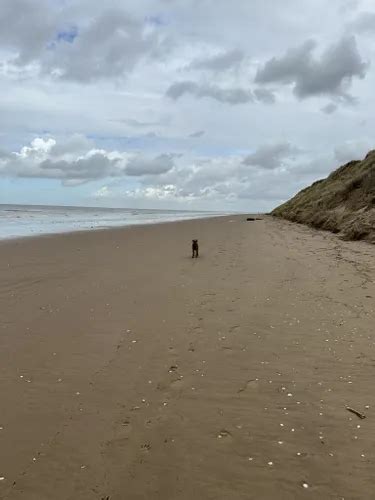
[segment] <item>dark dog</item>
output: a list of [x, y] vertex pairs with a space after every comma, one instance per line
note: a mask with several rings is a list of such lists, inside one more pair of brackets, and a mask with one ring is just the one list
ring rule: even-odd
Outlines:
[[196, 239], [192, 240], [192, 258], [198, 258], [199, 254], [199, 250], [198, 241], [199, 240]]

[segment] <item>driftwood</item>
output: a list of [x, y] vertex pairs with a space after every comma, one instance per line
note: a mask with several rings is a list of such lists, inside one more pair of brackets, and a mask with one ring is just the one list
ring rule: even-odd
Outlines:
[[346, 407], [347, 411], [348, 411], [354, 414], [360, 418], [361, 419], [365, 419], [366, 417], [365, 415], [354, 409], [350, 407]]

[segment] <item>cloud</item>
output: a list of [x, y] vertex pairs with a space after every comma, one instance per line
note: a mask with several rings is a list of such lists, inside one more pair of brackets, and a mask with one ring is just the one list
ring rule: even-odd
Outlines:
[[69, 21], [72, 9], [63, 4], [55, 9], [49, 0], [2, 0], [0, 15], [0, 47], [7, 50], [10, 55], [6, 64], [14, 64], [20, 67], [34, 63], [43, 76], [84, 83], [88, 83], [102, 79], [118, 78], [129, 74], [142, 59], [156, 58], [161, 39], [154, 29], [145, 29], [145, 21], [127, 13], [121, 8], [108, 6], [100, 11], [94, 3], [92, 12], [84, 17], [76, 17]]
[[375, 32], [375, 12], [363, 12], [358, 15], [355, 21], [350, 24], [349, 28], [360, 34], [371, 34]]
[[30, 146], [25, 146], [18, 152], [12, 152], [0, 154], [0, 176], [9, 177], [58, 179], [62, 181], [64, 185], [69, 186], [77, 185], [104, 178], [132, 176], [130, 177], [157, 176], [169, 172], [174, 166], [174, 159], [176, 155], [170, 154], [161, 154], [155, 157], [139, 153], [129, 153], [96, 149], [92, 142], [80, 136], [74, 136], [58, 142], [51, 138], [46, 139], [37, 138], [32, 141]]
[[211, 98], [220, 102], [233, 105], [240, 104], [244, 104], [253, 101], [253, 93], [249, 90], [237, 87], [231, 88], [222, 88], [213, 84], [201, 84], [191, 81], [182, 81], [172, 84], [167, 90], [166, 95], [173, 100], [177, 100], [187, 93], [197, 98]]
[[[318, 152], [315, 157], [308, 159], [304, 162], [300, 162], [292, 164], [288, 166], [288, 172], [291, 179], [303, 179], [311, 177], [312, 179], [316, 179], [319, 177], [325, 176], [336, 167], [336, 163], [334, 158], [332, 154], [319, 155]], [[305, 181], [307, 186], [310, 181]]]
[[112, 196], [112, 193], [109, 187], [107, 186], [103, 186], [93, 194], [94, 199], [95, 198], [107, 198]]
[[203, 136], [204, 136], [205, 132], [204, 130], [200, 130], [198, 131], [197, 131], [188, 135], [190, 136], [188, 137], [193, 138], [199, 138]]
[[359, 7], [360, 3], [360, 1], [358, 0], [340, 0], [340, 4], [338, 9], [340, 13], [342, 13], [344, 14], [348, 12], [351, 12], [355, 10]]
[[99, 152], [95, 152], [89, 156], [71, 161], [62, 160], [54, 161], [47, 159], [41, 162], [34, 171], [28, 169], [19, 171], [23, 176], [40, 177], [69, 180], [78, 183], [83, 183], [88, 181], [108, 177], [117, 176], [122, 172], [116, 166], [120, 159], [111, 159], [107, 157], [105, 153]]
[[273, 104], [277, 101], [274, 94], [271, 90], [263, 88], [258, 88], [254, 90], [254, 94], [257, 100], [266, 104]]
[[294, 159], [302, 151], [286, 142], [282, 143], [272, 144], [260, 146], [254, 153], [249, 155], [243, 160], [243, 164], [249, 166], [254, 166], [271, 170], [279, 168], [284, 166], [286, 161]]
[[159, 121], [142, 121], [135, 119], [116, 119], [118, 120], [113, 120], [120, 123], [124, 123], [132, 127], [137, 128], [146, 128], [158, 126], [162, 123]]
[[50, 149], [50, 155], [53, 157], [60, 157], [65, 155], [80, 154], [85, 153], [89, 151], [94, 148], [94, 144], [92, 140], [87, 139], [84, 135], [80, 134], [75, 134], [59, 142], [55, 142]]
[[337, 104], [331, 103], [328, 104], [322, 108], [321, 109], [324, 113], [329, 114], [333, 114], [338, 108]]
[[138, 176], [151, 175], [153, 176], [162, 174], [170, 171], [174, 166], [174, 155], [170, 154], [162, 154], [154, 158], [137, 157], [130, 159], [126, 167], [126, 174], [130, 176]]
[[339, 164], [344, 164], [350, 161], [354, 160], [358, 160], [363, 159], [367, 152], [374, 148], [374, 144], [367, 140], [362, 140], [358, 141], [347, 141], [340, 145], [336, 146], [334, 153], [335, 158]]
[[20, 66], [28, 64], [39, 58], [42, 53], [49, 42], [54, 38], [55, 34], [57, 19], [57, 13], [51, 10], [49, 6], [48, 0], [39, 0], [35, 2], [31, 0], [1, 0], [0, 19], [0, 46], [4, 49], [14, 52], [13, 62]]
[[273, 58], [257, 71], [255, 81], [259, 84], [292, 84], [294, 93], [299, 99], [322, 95], [326, 95], [351, 99], [347, 91], [355, 77], [361, 79], [365, 77], [368, 68], [368, 64], [364, 62], [359, 54], [355, 38], [351, 36], [342, 38], [339, 42], [328, 47], [319, 58], [314, 57], [313, 51], [316, 47], [316, 42], [309, 40], [297, 48], [290, 49], [280, 58]]
[[61, 159], [56, 159], [50, 154], [55, 144], [48, 141], [42, 141], [39, 139], [33, 141], [31, 147], [23, 147], [20, 152], [11, 153], [10, 156], [3, 161], [0, 160], [0, 175], [10, 177], [33, 178], [60, 179], [65, 185], [76, 185], [102, 178], [123, 175], [123, 171], [119, 164], [121, 158], [110, 158], [105, 152], [92, 150], [83, 157], [77, 157], [71, 160]]
[[44, 69], [63, 79], [84, 82], [89, 82], [103, 78], [119, 77], [132, 71], [137, 63], [144, 57], [151, 54], [158, 41], [153, 33], [146, 34], [141, 22], [125, 14], [122, 9], [105, 10], [100, 17], [94, 18], [86, 27], [81, 27], [78, 35], [72, 43], [59, 44], [55, 49], [50, 52], [50, 57]]
[[187, 69], [200, 70], [207, 70], [215, 72], [222, 72], [231, 69], [238, 69], [245, 60], [245, 55], [243, 51], [238, 49], [230, 50], [211, 56], [199, 58], [190, 63]]
[[0, 149], [0, 162], [5, 160], [9, 160], [12, 156], [9, 152], [2, 149]]

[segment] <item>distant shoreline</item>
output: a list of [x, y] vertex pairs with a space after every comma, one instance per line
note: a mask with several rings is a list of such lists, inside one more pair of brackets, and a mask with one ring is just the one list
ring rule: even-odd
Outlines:
[[8, 243], [14, 243], [32, 240], [60, 238], [64, 236], [84, 235], [91, 233], [99, 234], [102, 233], [115, 233], [138, 228], [145, 228], [155, 226], [166, 226], [168, 225], [188, 223], [196, 221], [214, 220], [217, 219], [236, 217], [241, 217], [240, 213], [232, 216], [224, 214], [215, 216], [199, 217], [188, 219], [149, 222], [135, 224], [121, 225], [83, 229], [61, 231], [63, 232], [48, 233], [30, 234], [26, 236], [17, 236], [6, 238], [0, 238], [0, 245]]
[[57, 234], [64, 234], [74, 232], [82, 232], [104, 230], [115, 228], [122, 228], [143, 225], [148, 225], [199, 219], [213, 218], [237, 214], [228, 214], [228, 212], [188, 211], [145, 209], [126, 209], [82, 207], [71, 207], [28, 205], [14, 205], [2, 204], [0, 208], [0, 241], [19, 239]]

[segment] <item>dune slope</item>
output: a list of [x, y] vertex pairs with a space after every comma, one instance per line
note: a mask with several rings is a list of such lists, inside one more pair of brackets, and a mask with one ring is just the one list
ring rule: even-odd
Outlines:
[[306, 224], [313, 227], [339, 233], [342, 238], [350, 240], [357, 240], [364, 239], [375, 243], [375, 150], [368, 153], [363, 161], [352, 161], [340, 167], [325, 179], [318, 181], [301, 191], [295, 197], [273, 210], [272, 215], [296, 222]]

